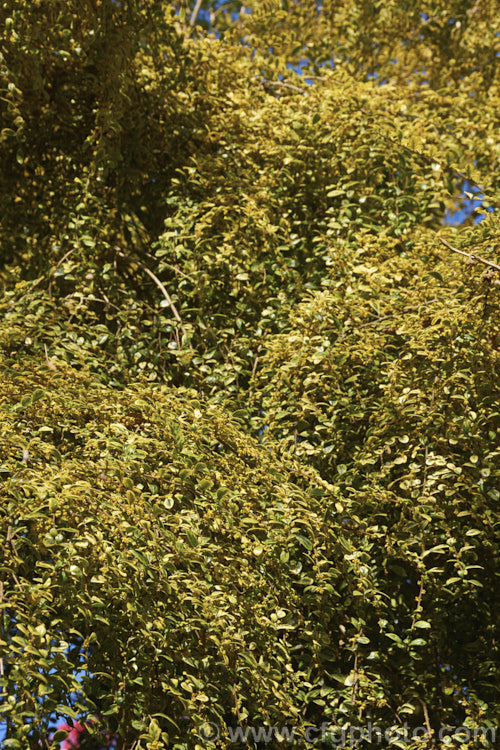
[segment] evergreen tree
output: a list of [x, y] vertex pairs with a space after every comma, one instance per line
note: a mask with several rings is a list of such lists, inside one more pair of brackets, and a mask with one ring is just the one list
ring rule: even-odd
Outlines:
[[[462, 748], [493, 748], [499, 712], [499, 449], [500, 317], [498, 139], [500, 26], [494, 2], [334, 2], [169, 3], [152, 0], [7, 0], [1, 5], [0, 192], [0, 444], [2, 564], [0, 575], [0, 724], [5, 748], [113, 747], [151, 750], [230, 746], [233, 728], [294, 727], [296, 742], [306, 744], [308, 727], [327, 727], [331, 744], [354, 727], [380, 726], [397, 748], [449, 748], [444, 728], [462, 726]], [[477, 201], [476, 220], [458, 228], [442, 224], [446, 213], [460, 204], [464, 184]], [[359, 747], [380, 747], [378, 739], [365, 737]]]

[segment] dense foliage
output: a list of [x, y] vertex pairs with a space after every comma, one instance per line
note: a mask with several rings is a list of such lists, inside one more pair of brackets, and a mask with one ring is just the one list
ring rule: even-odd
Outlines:
[[[448, 747], [437, 735], [442, 726], [495, 727], [500, 713], [499, 584], [500, 371], [498, 138], [500, 26], [493, 2], [316, 2], [186, 3], [125, 0], [7, 0], [1, 5], [0, 190], [0, 460], [3, 560], [0, 576], [0, 724], [6, 748], [55, 748], [79, 735], [79, 747], [160, 748], [229, 747], [230, 726], [295, 727], [299, 739], [307, 726], [364, 727], [369, 721], [391, 731], [395, 747]], [[457, 204], [465, 181], [483, 194], [481, 223], [444, 228], [443, 216]], [[222, 727], [218, 742], [203, 743], [198, 731], [205, 721]], [[493, 748], [491, 736], [463, 739], [462, 748]], [[424, 728], [424, 740], [398, 735], [404, 724]]]

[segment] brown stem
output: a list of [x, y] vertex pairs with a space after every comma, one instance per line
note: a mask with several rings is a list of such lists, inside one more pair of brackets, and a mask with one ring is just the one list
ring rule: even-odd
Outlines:
[[416, 306], [406, 308], [399, 312], [379, 317], [372, 321], [364, 323], [356, 328], [362, 328], [371, 326], [375, 325], [380, 322], [397, 317], [412, 312], [416, 312], [423, 307], [441, 301], [437, 298], [433, 298], [435, 299], [428, 300]]
[[[183, 322], [175, 305], [167, 290], [159, 278], [148, 268], [140, 262], [136, 261], [141, 269], [153, 280], [165, 298], [183, 334], [187, 339], [187, 332], [183, 324]], [[126, 256], [120, 251], [117, 252], [120, 257], [126, 258]]]
[[153, 280], [160, 290], [164, 296], [168, 303], [173, 313], [175, 318], [182, 328], [182, 320], [168, 292], [162, 283], [156, 275], [145, 266], [141, 266], [146, 274]]
[[358, 652], [356, 651], [355, 655], [354, 668], [353, 666], [354, 677], [352, 689], [352, 702], [354, 703], [356, 697], [358, 682]]
[[237, 717], [238, 723], [241, 727], [242, 722], [239, 708], [237, 694], [236, 689], [236, 685], [233, 681], [233, 697], [234, 701], [235, 711]]
[[427, 731], [429, 736], [432, 741], [432, 736], [433, 734], [432, 729], [430, 723], [429, 715], [426, 703], [423, 700], [419, 699], [423, 709], [425, 722]]
[[438, 237], [441, 243], [454, 252], [466, 257], [471, 260], [479, 262], [492, 268], [500, 272], [500, 265], [496, 264], [481, 257], [475, 254], [470, 254], [454, 247], [444, 239], [442, 237]]
[[256, 375], [255, 374], [259, 360], [259, 358], [260, 357], [256, 356], [252, 369], [251, 378], [254, 379], [252, 378]]

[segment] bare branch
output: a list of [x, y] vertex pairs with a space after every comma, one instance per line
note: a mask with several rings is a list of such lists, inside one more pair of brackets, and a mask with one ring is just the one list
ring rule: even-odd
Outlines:
[[496, 264], [477, 255], [468, 253], [454, 247], [444, 239], [442, 237], [438, 237], [441, 243], [454, 252], [466, 257], [471, 260], [479, 262], [492, 268], [500, 272], [500, 265]]
[[[139, 266], [154, 282], [160, 290], [167, 302], [180, 328], [187, 341], [187, 332], [185, 328], [181, 317], [172, 299], [167, 290], [159, 278], [147, 267], [138, 261], [136, 261]], [[125, 258], [127, 257], [122, 252], [118, 250], [118, 255]]]
[[268, 89], [274, 87], [280, 87], [288, 89], [292, 91], [306, 95], [307, 91], [299, 87], [284, 81], [265, 81], [263, 84], [264, 88]]
[[429, 715], [427, 706], [426, 702], [421, 699], [419, 699], [423, 709], [426, 727], [429, 738], [431, 738], [432, 744], [434, 744], [432, 728], [431, 728]]
[[182, 328], [182, 320], [178, 312], [176, 307], [171, 298], [168, 292], [158, 277], [149, 269], [145, 266], [140, 266], [148, 276], [153, 280], [160, 290], [167, 301], [178, 323]]
[[195, 25], [198, 14], [201, 8], [202, 2], [202, 0], [197, 0], [197, 1], [193, 10], [189, 21], [189, 25], [192, 27]]

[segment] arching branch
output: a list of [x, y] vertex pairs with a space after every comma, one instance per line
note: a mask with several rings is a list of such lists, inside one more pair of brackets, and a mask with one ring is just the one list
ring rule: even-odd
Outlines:
[[461, 250], [454, 247], [444, 239], [442, 237], [438, 237], [441, 243], [445, 245], [449, 249], [456, 253], [466, 257], [471, 260], [479, 262], [492, 268], [500, 272], [500, 265], [483, 258], [475, 254], [471, 254]]

